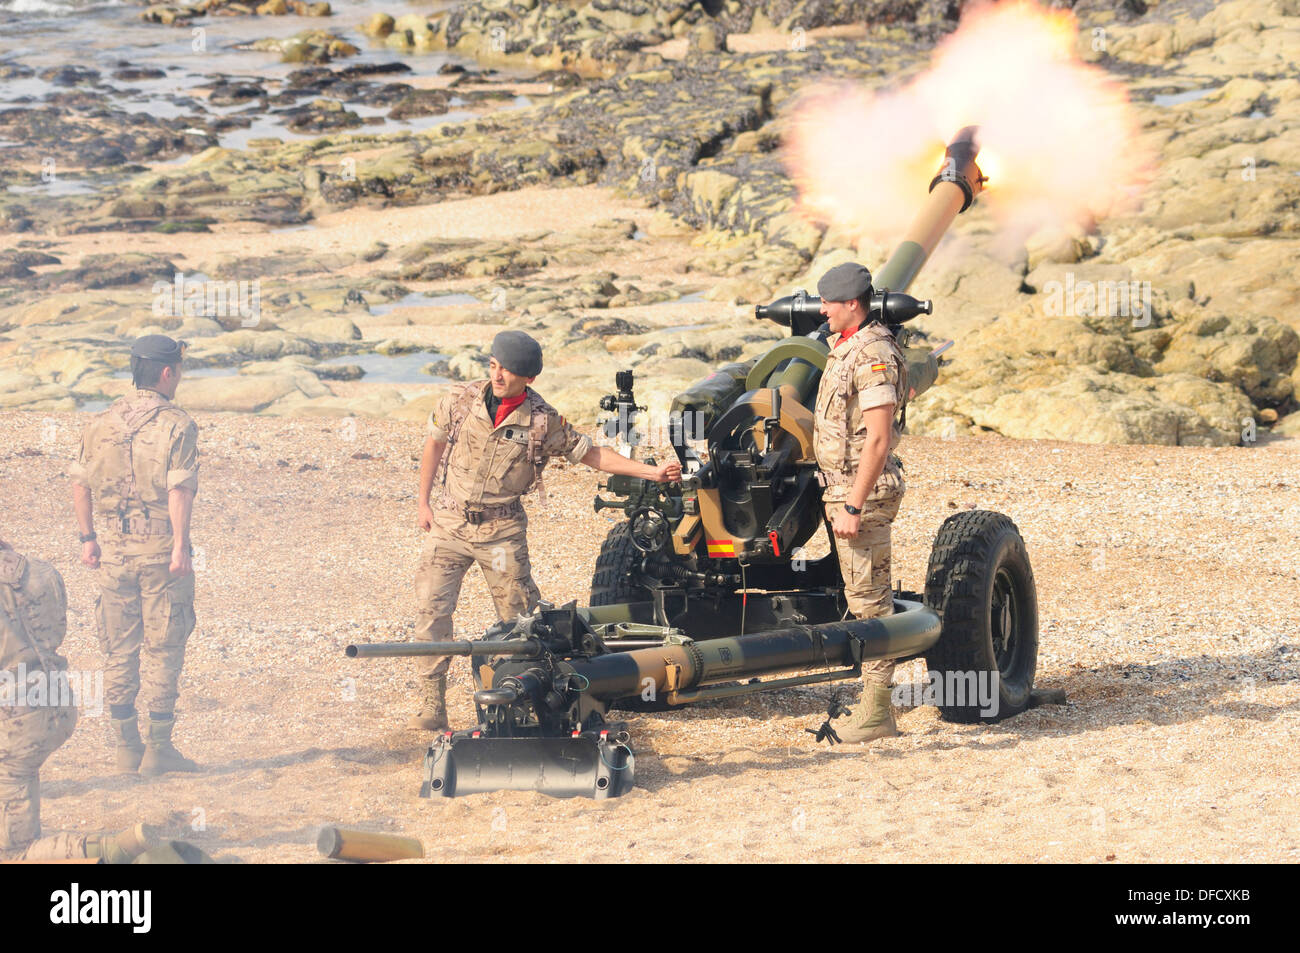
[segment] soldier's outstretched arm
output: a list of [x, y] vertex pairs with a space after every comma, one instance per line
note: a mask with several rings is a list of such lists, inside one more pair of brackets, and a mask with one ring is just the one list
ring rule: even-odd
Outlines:
[[168, 490], [168, 510], [173, 532], [173, 548], [170, 569], [172, 575], [187, 575], [193, 571], [190, 550], [190, 524], [194, 494], [190, 489], [183, 487]]
[[437, 441], [430, 435], [426, 439], [422, 456], [420, 470], [419, 509], [418, 524], [422, 530], [427, 531], [431, 529], [433, 516], [430, 501], [434, 480], [447, 445], [446, 441]]
[[[94, 531], [92, 494], [89, 486], [75, 480], [72, 484], [72, 499], [74, 511], [80, 535], [84, 537], [92, 535]], [[82, 543], [81, 562], [91, 568], [99, 568], [101, 552], [97, 541], [93, 539]]]
[[675, 482], [681, 480], [681, 464], [675, 460], [655, 467], [624, 457], [608, 447], [593, 446], [581, 459], [581, 463], [606, 473], [632, 476], [659, 482]]

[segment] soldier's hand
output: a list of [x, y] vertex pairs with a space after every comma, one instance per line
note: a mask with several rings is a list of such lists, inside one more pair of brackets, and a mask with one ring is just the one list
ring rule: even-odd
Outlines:
[[433, 521], [433, 513], [431, 507], [426, 503], [420, 505], [417, 523], [421, 530], [430, 532]]
[[657, 482], [677, 482], [681, 480], [682, 471], [680, 463], [676, 461], [672, 461], [661, 465], [656, 468], [652, 479]]
[[832, 526], [834, 534], [837, 538], [848, 539], [857, 535], [860, 528], [860, 517], [849, 513], [841, 508], [839, 512], [834, 515]]
[[172, 556], [169, 570], [172, 576], [182, 576], [190, 574], [193, 572], [192, 562], [188, 547], [182, 548], [173, 547]]
[[81, 562], [88, 567], [94, 569], [98, 569], [100, 565], [101, 551], [98, 542], [93, 540], [84, 543], [81, 556]]

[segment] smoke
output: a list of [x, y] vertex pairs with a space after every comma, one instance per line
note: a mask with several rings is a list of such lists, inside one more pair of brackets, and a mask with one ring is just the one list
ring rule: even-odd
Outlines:
[[800, 208], [813, 219], [846, 229], [860, 241], [895, 240], [911, 220], [942, 160], [944, 145], [965, 125], [979, 125], [980, 167], [988, 179], [984, 198], [1001, 222], [1003, 238], [1016, 245], [1041, 228], [1091, 227], [1096, 221], [1137, 205], [1154, 160], [1138, 143], [1140, 127], [1122, 87], [1074, 56], [1077, 22], [1070, 11], [1050, 10], [1024, 0], [969, 10], [957, 31], [936, 48], [930, 68], [899, 90], [879, 94], [861, 87], [818, 87], [800, 100], [785, 147], [785, 159], [799, 191]]

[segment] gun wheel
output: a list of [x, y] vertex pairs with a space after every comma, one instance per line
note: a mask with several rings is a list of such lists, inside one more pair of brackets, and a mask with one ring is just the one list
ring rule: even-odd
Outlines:
[[599, 606], [652, 600], [652, 593], [646, 587], [634, 583], [630, 575], [646, 556], [633, 539], [631, 522], [623, 521], [612, 527], [603, 542], [593, 571], [589, 606]]
[[[940, 712], [946, 720], [958, 722], [996, 721], [1019, 713], [1029, 707], [1038, 653], [1038, 618], [1035, 583], [1026, 548], [1015, 524], [1003, 514], [976, 510], [954, 514], [942, 524], [930, 553], [924, 602], [940, 614], [942, 621], [941, 639], [926, 656], [932, 683], [941, 694]], [[980, 697], [993, 702], [993, 684], [997, 684], [995, 704], [979, 703]]]

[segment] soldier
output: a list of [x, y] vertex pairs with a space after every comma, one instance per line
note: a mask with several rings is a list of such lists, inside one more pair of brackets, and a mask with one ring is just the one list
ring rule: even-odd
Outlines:
[[70, 695], [66, 659], [57, 653], [66, 633], [66, 595], [62, 577], [49, 563], [24, 557], [0, 539], [0, 671], [6, 691], [0, 692], [0, 860], [45, 860], [100, 857], [107, 862], [127, 862], [150, 847], [157, 832], [141, 824], [114, 836], [63, 834], [41, 837], [39, 770], [49, 756], [71, 736], [78, 716]]
[[[81, 535], [83, 564], [97, 570], [101, 593], [95, 605], [101, 647], [107, 658], [105, 695], [110, 705], [118, 770], [151, 776], [172, 771], [194, 772], [200, 769], [173, 746], [174, 711], [186, 642], [194, 628], [194, 579], [191, 559], [190, 520], [198, 473], [196, 424], [172, 402], [180, 379], [184, 345], [161, 334], [140, 337], [131, 348], [131, 369], [136, 392], [120, 399], [92, 421], [84, 430], [78, 460], [72, 469], [74, 508]], [[92, 491], [108, 517], [102, 553], [94, 528]], [[142, 687], [149, 712], [146, 748], [139, 731], [135, 702]]]
[[[877, 321], [866, 323], [870, 309], [871, 274], [863, 265], [848, 263], [831, 268], [820, 280], [818, 290], [831, 332], [830, 349], [817, 396], [813, 442], [823, 481], [825, 514], [833, 532], [848, 608], [858, 620], [892, 614], [890, 530], [905, 490], [899, 462], [892, 452], [901, 438], [901, 424], [895, 421], [905, 407], [908, 384], [905, 360], [889, 329]], [[891, 659], [863, 664], [864, 695], [853, 716], [836, 729], [844, 742], [862, 742], [898, 734], [889, 698], [895, 665]]]
[[[534, 609], [541, 596], [532, 578], [526, 537], [527, 519], [520, 498], [539, 482], [549, 458], [557, 456], [607, 472], [666, 482], [681, 479], [681, 465], [675, 461], [654, 467], [625, 458], [609, 448], [594, 446], [528, 386], [542, 370], [542, 350], [536, 341], [521, 331], [503, 331], [492, 340], [489, 380], [465, 384], [448, 393], [430, 416], [420, 471], [419, 526], [430, 533], [415, 580], [419, 610], [415, 640], [448, 642], [453, 636], [452, 618], [465, 572], [477, 561], [487, 580], [500, 620], [509, 620]], [[418, 663], [422, 684], [422, 711], [407, 723], [411, 729], [445, 730], [445, 681], [450, 658], [421, 658]], [[438, 497], [429, 502], [437, 480]]]

